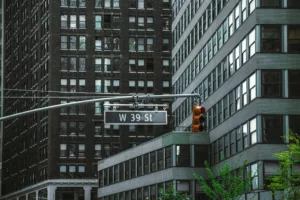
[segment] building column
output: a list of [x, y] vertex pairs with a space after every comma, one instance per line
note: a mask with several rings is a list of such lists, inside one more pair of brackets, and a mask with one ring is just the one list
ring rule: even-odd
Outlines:
[[84, 189], [84, 200], [91, 200], [91, 191], [92, 187], [90, 186], [85, 186], [83, 187]]
[[57, 187], [52, 185], [51, 185], [47, 187], [47, 199], [50, 200], [55, 200], [55, 192]]
[[38, 200], [39, 199], [38, 194], [38, 189], [36, 192], [36, 200]]

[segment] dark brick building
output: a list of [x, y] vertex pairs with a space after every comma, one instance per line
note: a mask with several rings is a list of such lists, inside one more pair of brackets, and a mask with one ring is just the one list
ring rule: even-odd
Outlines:
[[[112, 96], [123, 94], [149, 93], [154, 94], [170, 93], [171, 19], [170, 0], [132, 0], [126, 1], [108, 0], [6, 0], [4, 4], [5, 31], [4, 72], [4, 115], [8, 115], [45, 106], [81, 100], [96, 97]], [[90, 199], [92, 187], [96, 186], [96, 163], [101, 159], [146, 141], [169, 130], [169, 126], [104, 126], [103, 119], [104, 107], [99, 103], [69, 107], [38, 113], [5, 121], [3, 139], [3, 176], [2, 193], [4, 199], [33, 199], [37, 198], [60, 199]], [[154, 103], [169, 103], [166, 99]]]

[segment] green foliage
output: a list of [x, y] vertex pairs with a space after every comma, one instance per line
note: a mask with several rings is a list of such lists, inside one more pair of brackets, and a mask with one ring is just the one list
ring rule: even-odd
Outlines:
[[[247, 160], [246, 159], [238, 169], [236, 174], [232, 173], [229, 164], [225, 163], [223, 167], [218, 169], [216, 177], [209, 167], [207, 161], [205, 161], [205, 166], [208, 176], [208, 180], [206, 180], [201, 176], [194, 174], [195, 177], [206, 195], [213, 200], [234, 200], [239, 199], [239, 195], [240, 195], [248, 191], [251, 187], [252, 181], [257, 175], [251, 176], [250, 172], [246, 174], [244, 178], [242, 175], [244, 170], [247, 164]], [[254, 173], [257, 174], [257, 172]]]
[[268, 178], [270, 184], [266, 187], [274, 192], [277, 191], [284, 191], [284, 196], [283, 194], [282, 199], [286, 199], [291, 200], [296, 199], [300, 199], [300, 185], [299, 187], [300, 179], [300, 173], [293, 170], [293, 167], [300, 164], [300, 137], [289, 130], [289, 134], [288, 138], [290, 143], [287, 146], [287, 150], [279, 153], [273, 154], [279, 161], [281, 169], [276, 172], [273, 176]]
[[175, 188], [171, 188], [167, 191], [165, 193], [163, 189], [160, 189], [160, 200], [190, 200], [189, 196], [185, 193], [179, 192], [174, 189]]

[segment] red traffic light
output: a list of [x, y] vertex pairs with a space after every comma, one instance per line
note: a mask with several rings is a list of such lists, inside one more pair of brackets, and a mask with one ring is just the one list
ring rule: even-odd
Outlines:
[[203, 131], [204, 129], [204, 124], [205, 118], [204, 114], [206, 110], [205, 108], [200, 106], [194, 105], [193, 108], [192, 125], [192, 132], [196, 132]]

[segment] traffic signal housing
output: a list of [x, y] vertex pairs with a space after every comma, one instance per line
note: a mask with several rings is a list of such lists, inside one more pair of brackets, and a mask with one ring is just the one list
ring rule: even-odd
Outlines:
[[205, 108], [197, 105], [193, 105], [193, 109], [192, 124], [192, 132], [200, 132], [204, 131], [205, 125], [205, 112], [206, 112]]

